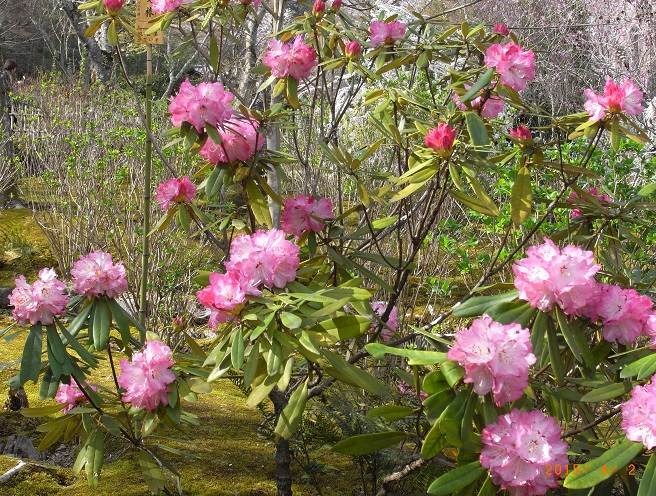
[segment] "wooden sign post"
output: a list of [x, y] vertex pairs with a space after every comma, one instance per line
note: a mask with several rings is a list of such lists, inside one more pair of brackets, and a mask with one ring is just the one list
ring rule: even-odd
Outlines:
[[149, 23], [157, 16], [152, 10], [151, 0], [137, 0], [136, 5], [135, 29], [141, 34], [141, 38], [135, 40], [136, 42], [149, 45], [156, 44], [163, 44], [163, 32], [160, 30], [150, 34], [146, 35], [146, 31], [153, 25]]

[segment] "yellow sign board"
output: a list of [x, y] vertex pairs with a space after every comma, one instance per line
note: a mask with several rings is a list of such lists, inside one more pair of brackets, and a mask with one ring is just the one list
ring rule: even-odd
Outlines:
[[160, 30], [147, 35], [144, 33], [152, 27], [151, 20], [157, 16], [152, 10], [151, 0], [137, 0], [136, 5], [136, 12], [135, 27], [142, 37], [134, 39], [137, 43], [150, 44], [163, 44], [163, 32]]

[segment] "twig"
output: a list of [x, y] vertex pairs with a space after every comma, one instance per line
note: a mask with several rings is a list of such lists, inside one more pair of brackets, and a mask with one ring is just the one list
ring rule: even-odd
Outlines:
[[21, 460], [20, 460], [18, 464], [13, 468], [4, 473], [0, 478], [0, 484], [6, 482], [28, 465], [27, 463]]

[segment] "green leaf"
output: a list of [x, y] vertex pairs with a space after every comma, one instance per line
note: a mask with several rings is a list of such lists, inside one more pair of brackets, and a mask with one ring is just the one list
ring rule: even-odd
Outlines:
[[439, 423], [436, 422], [431, 428], [426, 437], [422, 445], [421, 454], [424, 459], [429, 459], [440, 453], [448, 444], [446, 437], [441, 431]]
[[480, 90], [487, 86], [490, 81], [493, 74], [494, 74], [495, 70], [494, 68], [491, 68], [476, 81], [463, 96], [459, 97], [458, 99], [461, 103], [465, 103], [473, 98], [478, 94]]
[[552, 320], [548, 318], [546, 327], [549, 353], [551, 366], [557, 385], [562, 385], [564, 380], [564, 375], [563, 364], [559, 349], [559, 345], [554, 324]]
[[96, 489], [98, 485], [98, 480], [102, 469], [104, 458], [104, 432], [97, 426], [91, 433], [86, 452], [86, 465], [85, 469], [87, 476], [88, 484], [92, 489]]
[[116, 21], [112, 20], [109, 24], [107, 31], [107, 39], [110, 45], [115, 46], [118, 44], [117, 32], [116, 27]]
[[621, 370], [620, 375], [621, 378], [627, 378], [635, 376], [639, 380], [643, 379], [652, 375], [656, 370], [656, 352], [633, 362], [627, 365]]
[[374, 358], [383, 359], [385, 354], [391, 354], [397, 356], [405, 357], [410, 359], [409, 365], [431, 365], [441, 363], [447, 360], [446, 353], [422, 350], [417, 350], [397, 348], [392, 347], [379, 343], [368, 343], [365, 347], [368, 353], [372, 355]]
[[276, 385], [280, 376], [276, 375], [277, 376], [267, 376], [263, 382], [257, 386], [253, 387], [250, 394], [247, 399], [246, 404], [248, 408], [253, 408], [259, 404], [273, 389]]
[[398, 444], [407, 437], [406, 433], [398, 431], [388, 431], [375, 433], [359, 435], [340, 441], [331, 448], [335, 452], [348, 455], [357, 456], [368, 454]]
[[637, 496], [653, 496], [656, 492], [656, 454], [652, 454], [645, 469], [638, 489]]
[[225, 169], [215, 167], [210, 174], [206, 181], [205, 186], [205, 192], [208, 199], [213, 197], [218, 194], [223, 183], [223, 177], [225, 174]]
[[181, 228], [187, 233], [189, 232], [191, 219], [189, 212], [186, 204], [180, 204], [177, 210], [177, 216], [178, 222]]
[[518, 295], [518, 290], [513, 290], [509, 292], [486, 296], [481, 296], [473, 297], [466, 301], [462, 304], [455, 307], [452, 314], [457, 317], [470, 317], [479, 316], [485, 313], [491, 307], [500, 303], [514, 301]]
[[61, 333], [64, 338], [66, 343], [78, 354], [81, 359], [91, 366], [95, 368], [97, 365], [97, 361], [92, 354], [88, 352], [86, 348], [78, 342], [76, 338], [71, 335], [66, 328], [57, 321], [57, 323], [60, 329]]
[[217, 41], [215, 36], [212, 36], [210, 40], [210, 48], [209, 53], [210, 59], [210, 63], [212, 70], [215, 74], [218, 73], [219, 63], [219, 51]]
[[437, 496], [448, 495], [456, 492], [474, 482], [483, 476], [488, 471], [477, 461], [450, 470], [445, 474], [432, 482], [427, 491], [429, 494]]
[[73, 372], [73, 366], [67, 353], [64, 345], [61, 340], [54, 324], [46, 325], [47, 347], [48, 356], [54, 377], [58, 377], [62, 375], [71, 375]]
[[371, 410], [366, 414], [366, 418], [371, 418], [380, 417], [389, 422], [395, 421], [407, 417], [415, 412], [414, 408], [406, 406], [388, 405], [377, 407]]
[[648, 196], [655, 191], [656, 191], [656, 183], [652, 183], [643, 187], [643, 188], [638, 191], [637, 195], [645, 197]]
[[463, 378], [465, 374], [465, 370], [458, 363], [454, 361], [446, 361], [440, 365], [440, 370], [445, 378], [445, 379], [450, 386], [453, 387]]
[[532, 205], [532, 195], [531, 176], [528, 167], [523, 166], [519, 169], [512, 188], [510, 205], [511, 207], [511, 218], [516, 227], [520, 225], [530, 216]]
[[[43, 438], [39, 444], [37, 448], [40, 451], [47, 449], [60, 439], [67, 427], [68, 423], [72, 421], [71, 419], [67, 419], [62, 417], [48, 424], [52, 424], [51, 428], [47, 428], [47, 433]], [[45, 427], [44, 425], [39, 427]]]
[[299, 109], [298, 92], [298, 84], [297, 80], [290, 76], [287, 76], [286, 81], [286, 97], [291, 107], [295, 109]]
[[63, 405], [59, 404], [51, 405], [38, 407], [24, 408], [20, 410], [21, 415], [31, 418], [38, 418], [52, 415], [61, 412]]
[[109, 310], [106, 301], [102, 298], [98, 298], [93, 304], [94, 308], [93, 315], [93, 338], [94, 348], [99, 351], [105, 349], [109, 340], [110, 328], [110, 323]]
[[470, 136], [471, 142], [476, 146], [486, 146], [489, 142], [489, 138], [487, 130], [483, 121], [475, 112], [465, 112], [466, 125]]
[[487, 315], [491, 317], [494, 320], [502, 324], [507, 325], [514, 322], [519, 324], [523, 327], [527, 327], [529, 323], [538, 310], [530, 306], [529, 302], [519, 300], [517, 301], [499, 303], [493, 306], [486, 311]]
[[236, 370], [240, 370], [243, 364], [244, 360], [244, 341], [241, 327], [234, 334], [232, 346], [231, 351], [231, 361], [232, 365]]
[[619, 119], [615, 115], [611, 121], [610, 141], [613, 151], [617, 152], [619, 148], [620, 138], [619, 123]]
[[259, 188], [253, 180], [249, 179], [245, 184], [245, 188], [249, 203], [250, 208], [256, 220], [259, 224], [263, 224], [270, 228], [272, 225], [271, 215], [266, 201], [263, 196]]
[[332, 367], [325, 367], [327, 373], [336, 379], [348, 384], [364, 389], [372, 393], [380, 396], [384, 396], [388, 394], [387, 386], [384, 383], [367, 372], [347, 362], [341, 356], [323, 349], [322, 353], [328, 360]]
[[144, 451], [140, 451], [138, 457], [141, 470], [149, 490], [154, 494], [158, 494], [165, 489], [167, 483], [167, 479], [165, 475], [151, 455]]
[[498, 217], [500, 216], [500, 212], [497, 206], [493, 202], [484, 200], [479, 198], [475, 198], [456, 190], [451, 190], [447, 191], [452, 197], [475, 211], [489, 216]]
[[54, 398], [58, 390], [59, 384], [59, 377], [54, 377], [51, 366], [48, 366], [42, 378], [39, 390], [39, 399]]
[[643, 444], [626, 440], [617, 444], [597, 458], [579, 466], [577, 470], [572, 471], [566, 478], [564, 482], [564, 487], [571, 489], [583, 489], [592, 487], [609, 478], [625, 466], [639, 454], [644, 450]]
[[302, 318], [290, 312], [281, 312], [280, 317], [282, 324], [289, 329], [297, 329], [301, 326], [302, 322]]
[[[350, 339], [359, 336], [370, 327], [371, 320], [364, 316], [348, 315], [344, 315], [319, 322], [308, 331], [315, 332], [325, 332], [341, 340]], [[343, 307], [345, 302], [338, 307]]]
[[40, 323], [31, 326], [29, 333], [24, 346], [19, 375], [19, 380], [21, 385], [30, 380], [36, 383], [39, 377], [41, 365], [42, 339], [42, 326]]
[[306, 380], [301, 387], [296, 389], [291, 396], [287, 405], [283, 410], [280, 416], [275, 429], [274, 434], [281, 437], [287, 441], [295, 431], [301, 421], [308, 397], [308, 381]]
[[631, 390], [635, 384], [629, 381], [625, 381], [620, 383], [612, 383], [606, 386], [597, 388], [584, 395], [580, 401], [590, 403], [596, 403], [615, 398], [631, 391]]
[[594, 369], [595, 367], [595, 360], [593, 356], [588, 343], [582, 331], [575, 322], [571, 324], [574, 326], [573, 330], [568, 321], [567, 317], [560, 308], [556, 308], [556, 317], [560, 330], [575, 358], [580, 363], [585, 363], [589, 368]]

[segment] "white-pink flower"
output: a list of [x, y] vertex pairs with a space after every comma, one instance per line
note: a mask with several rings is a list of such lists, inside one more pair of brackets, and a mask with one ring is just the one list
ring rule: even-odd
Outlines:
[[199, 302], [210, 310], [210, 317], [208, 323], [212, 329], [215, 329], [219, 323], [223, 323], [235, 319], [243, 307], [246, 300], [245, 286], [241, 282], [242, 276], [238, 273], [231, 270], [224, 274], [213, 272], [209, 278], [210, 284], [196, 293]]
[[596, 295], [596, 284], [594, 276], [601, 266], [593, 261], [594, 256], [592, 252], [583, 250], [579, 247], [571, 245], [566, 246], [562, 251], [550, 240], [545, 237], [545, 243], [538, 246], [532, 246], [527, 249], [527, 258], [516, 261], [512, 268], [515, 275], [514, 285], [519, 291], [519, 298], [530, 302], [531, 306], [546, 312], [550, 311], [555, 303], [568, 315], [582, 314], [580, 313]]
[[386, 21], [378, 21], [370, 24], [370, 35], [371, 33], [370, 42], [375, 46], [379, 46], [386, 43], [391, 44], [401, 39], [405, 36], [406, 28], [406, 24], [398, 21], [384, 22]]
[[299, 194], [294, 198], [289, 198], [285, 200], [284, 207], [281, 218], [281, 226], [284, 232], [292, 234], [298, 239], [305, 231], [321, 232], [325, 224], [325, 220], [334, 218], [333, 206], [331, 200], [322, 198], [317, 200], [311, 195], [306, 198], [303, 194]]
[[530, 50], [524, 50], [514, 42], [510, 42], [505, 45], [495, 44], [491, 46], [487, 49], [484, 61], [487, 67], [495, 67], [500, 76], [500, 83], [516, 91], [520, 91], [525, 89], [528, 80], [532, 80], [535, 76], [534, 67], [534, 53]]
[[[56, 401], [61, 404], [65, 404], [61, 411], [65, 413], [75, 407], [88, 402], [84, 394], [73, 379], [70, 385], [61, 383], [55, 396]], [[84, 387], [90, 388], [97, 392], [96, 386], [86, 385]]]
[[238, 274], [239, 280], [247, 295], [261, 295], [260, 284], [270, 288], [283, 288], [290, 282], [296, 279], [296, 271], [300, 262], [300, 247], [285, 239], [283, 231], [272, 229], [268, 231], [260, 230], [251, 235], [240, 235], [233, 240], [230, 250], [230, 260], [225, 264], [227, 271]]
[[171, 349], [160, 341], [146, 341], [144, 348], [139, 352], [133, 353], [132, 362], [125, 359], [120, 361], [121, 372], [118, 378], [118, 385], [126, 391], [122, 395], [122, 401], [131, 403], [138, 408], [144, 408], [150, 412], [156, 410], [159, 405], [168, 405], [168, 385], [175, 381], [175, 373], [169, 368], [175, 363], [171, 359], [172, 353]]
[[278, 40], [269, 40], [269, 48], [262, 62], [265, 65], [271, 68], [271, 74], [277, 78], [282, 78], [288, 75], [297, 81], [303, 78], [309, 77], [311, 71], [317, 64], [316, 53], [314, 48], [305, 44], [301, 35], [297, 35], [293, 43], [284, 43]]
[[631, 399], [621, 405], [622, 415], [622, 422], [621, 426], [629, 440], [643, 443], [648, 450], [656, 447], [656, 376], [653, 376], [650, 383], [643, 386], [635, 386], [631, 392]]
[[548, 470], [548, 465], [552, 466], [559, 465], [567, 468], [568, 460], [566, 453], [568, 444], [560, 439], [562, 430], [554, 418], [545, 416], [538, 410], [522, 412], [514, 408], [510, 413], [499, 417], [497, 422], [489, 425], [483, 429], [481, 436], [484, 445], [480, 457], [481, 465], [489, 470], [492, 481], [503, 489], [508, 489], [510, 496], [526, 496], [543, 495], [551, 488], [559, 487], [557, 477], [553, 470]]
[[265, 136], [257, 132], [259, 123], [253, 119], [233, 118], [224, 123], [224, 127], [216, 129], [221, 138], [221, 143], [217, 144], [209, 137], [199, 154], [213, 164], [228, 163], [235, 160], [246, 161], [250, 159], [254, 154], [262, 148], [265, 142]]
[[[602, 205], [606, 202], [612, 202], [612, 199], [606, 193], [599, 194], [597, 188], [592, 188], [589, 190], [589, 194], [597, 197]], [[576, 192], [572, 192], [567, 199], [571, 203], [575, 203], [575, 199], [579, 199], [583, 202], [588, 202], [587, 198], [583, 196], [579, 196]], [[577, 208], [571, 211], [571, 216], [573, 219], [581, 216], [581, 210]]]
[[73, 291], [90, 299], [97, 297], [106, 296], [110, 298], [115, 298], [127, 290], [128, 285], [126, 277], [126, 270], [122, 262], [113, 263], [111, 254], [98, 250], [85, 256], [80, 256], [79, 260], [75, 262], [71, 273], [73, 284]]
[[621, 85], [607, 78], [604, 89], [603, 96], [590, 89], [583, 90], [587, 100], [583, 106], [590, 116], [589, 121], [597, 121], [602, 119], [607, 113], [612, 114], [618, 114], [623, 112], [629, 115], [638, 115], [645, 109], [641, 104], [643, 94], [635, 84], [630, 79], [626, 81]]
[[42, 268], [38, 274], [39, 278], [31, 285], [26, 282], [25, 278], [22, 274], [14, 280], [16, 287], [9, 296], [10, 305], [14, 307], [12, 314], [15, 320], [22, 325], [34, 325], [38, 323], [45, 325], [53, 324], [55, 315], [65, 315], [69, 297], [65, 295], [66, 285], [57, 279], [54, 269]]
[[[381, 329], [380, 336], [384, 342], [389, 342], [390, 340], [398, 329], [398, 311], [396, 306], [393, 306], [388, 317], [385, 321], [386, 326]], [[371, 302], [372, 309], [379, 318], [381, 319], [388, 305], [388, 302], [379, 301]], [[373, 332], [377, 325], [373, 320], [370, 328], [370, 332]]]
[[473, 321], [469, 329], [463, 328], [457, 333], [455, 344], [447, 354], [447, 358], [457, 362], [466, 369], [464, 383], [472, 383], [474, 391], [482, 396], [491, 391], [497, 406], [520, 398], [528, 384], [529, 367], [535, 363], [536, 358], [532, 353], [529, 331], [515, 323], [504, 325], [494, 321], [485, 313], [481, 318]]
[[174, 11], [183, 3], [188, 3], [194, 0], [151, 0], [152, 9], [154, 13], [158, 14], [162, 14], [168, 12]]
[[200, 134], [207, 124], [217, 128], [222, 126], [233, 114], [233, 110], [229, 103], [235, 98], [233, 94], [225, 89], [221, 83], [202, 82], [195, 88], [187, 79], [181, 84], [178, 94], [172, 98], [168, 108], [174, 126], [181, 126], [183, 122], [189, 122]]
[[182, 179], [176, 178], [172, 178], [158, 185], [155, 199], [160, 205], [163, 211], [167, 211], [171, 205], [175, 203], [189, 202], [196, 196], [196, 186], [190, 181], [189, 176], [185, 175]]

